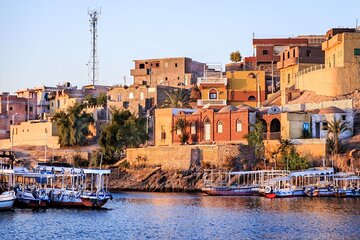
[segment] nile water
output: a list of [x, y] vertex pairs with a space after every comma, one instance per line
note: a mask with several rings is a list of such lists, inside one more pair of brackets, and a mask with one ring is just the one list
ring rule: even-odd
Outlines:
[[261, 197], [216, 197], [199, 194], [157, 193], [120, 193], [114, 195], [114, 199], [106, 204], [105, 209], [99, 210], [73, 209], [50, 209], [42, 210], [18, 209], [8, 212], [0, 212], [0, 239], [360, 239], [360, 199], [309, 198], [269, 199]]

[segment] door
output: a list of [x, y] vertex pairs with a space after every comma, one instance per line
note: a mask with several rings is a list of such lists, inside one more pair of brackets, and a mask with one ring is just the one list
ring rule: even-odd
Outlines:
[[208, 122], [207, 121], [204, 125], [204, 140], [206, 141], [210, 141], [210, 123]]
[[316, 122], [315, 125], [315, 138], [320, 138], [320, 122]]

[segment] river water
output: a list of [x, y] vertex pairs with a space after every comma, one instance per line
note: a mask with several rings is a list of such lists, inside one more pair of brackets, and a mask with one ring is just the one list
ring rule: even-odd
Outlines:
[[8, 212], [0, 212], [0, 239], [360, 239], [360, 199], [310, 198], [270, 199], [260, 197], [216, 197], [199, 194], [159, 193], [120, 193], [114, 195], [114, 199], [106, 204], [104, 209], [98, 210], [72, 209], [50, 209], [42, 210], [18, 209]]

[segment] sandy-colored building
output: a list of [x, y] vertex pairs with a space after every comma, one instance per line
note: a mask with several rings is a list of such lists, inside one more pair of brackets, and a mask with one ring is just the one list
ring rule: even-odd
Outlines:
[[194, 61], [190, 58], [184, 57], [176, 57], [174, 58], [164, 58], [150, 59], [134, 60], [135, 68], [130, 70], [131, 75], [134, 79], [134, 86], [141, 86], [141, 85], [153, 87], [157, 85], [161, 85], [177, 87], [180, 86], [190, 87], [195, 84], [197, 78], [203, 76], [205, 64], [198, 62]]
[[298, 72], [295, 77], [295, 88], [301, 90], [309, 90], [314, 92], [319, 95], [334, 96], [346, 94], [352, 92], [356, 89], [360, 88], [360, 33], [355, 29], [332, 29], [327, 32], [327, 40], [322, 43], [322, 49], [325, 53], [325, 65], [316, 65]]
[[283, 51], [280, 55], [280, 61], [277, 62], [277, 67], [280, 71], [280, 81], [281, 103], [285, 104], [292, 99], [293, 91], [295, 83], [295, 78], [297, 73], [302, 70], [318, 64], [324, 64], [324, 54], [321, 47], [307, 46], [299, 46], [301, 47], [296, 47]]

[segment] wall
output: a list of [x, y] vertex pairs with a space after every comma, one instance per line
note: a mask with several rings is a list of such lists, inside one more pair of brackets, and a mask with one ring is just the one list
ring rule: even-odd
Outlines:
[[281, 137], [284, 139], [293, 139], [302, 138], [303, 136], [302, 130], [303, 128], [303, 123], [307, 122], [310, 123], [310, 118], [308, 114], [304, 113], [298, 113], [294, 112], [296, 113], [282, 113], [281, 116]]
[[[162, 109], [156, 109], [155, 112], [155, 144], [156, 146], [161, 145], [171, 145], [173, 141], [172, 136], [173, 116], [172, 118], [173, 113], [173, 109], [171, 108], [166, 108]], [[164, 137], [166, 138], [162, 138], [162, 136]]]
[[228, 145], [195, 145], [167, 146], [160, 146], [143, 148], [127, 149], [127, 160], [132, 165], [136, 165], [138, 156], [147, 158], [146, 165], [148, 166], [161, 165], [161, 168], [165, 170], [187, 170], [189, 169], [194, 151], [200, 151], [200, 160], [202, 164], [210, 164], [216, 167], [220, 167], [227, 163], [228, 158], [238, 158], [245, 161], [251, 162], [253, 157], [248, 146], [240, 144], [230, 144]]

